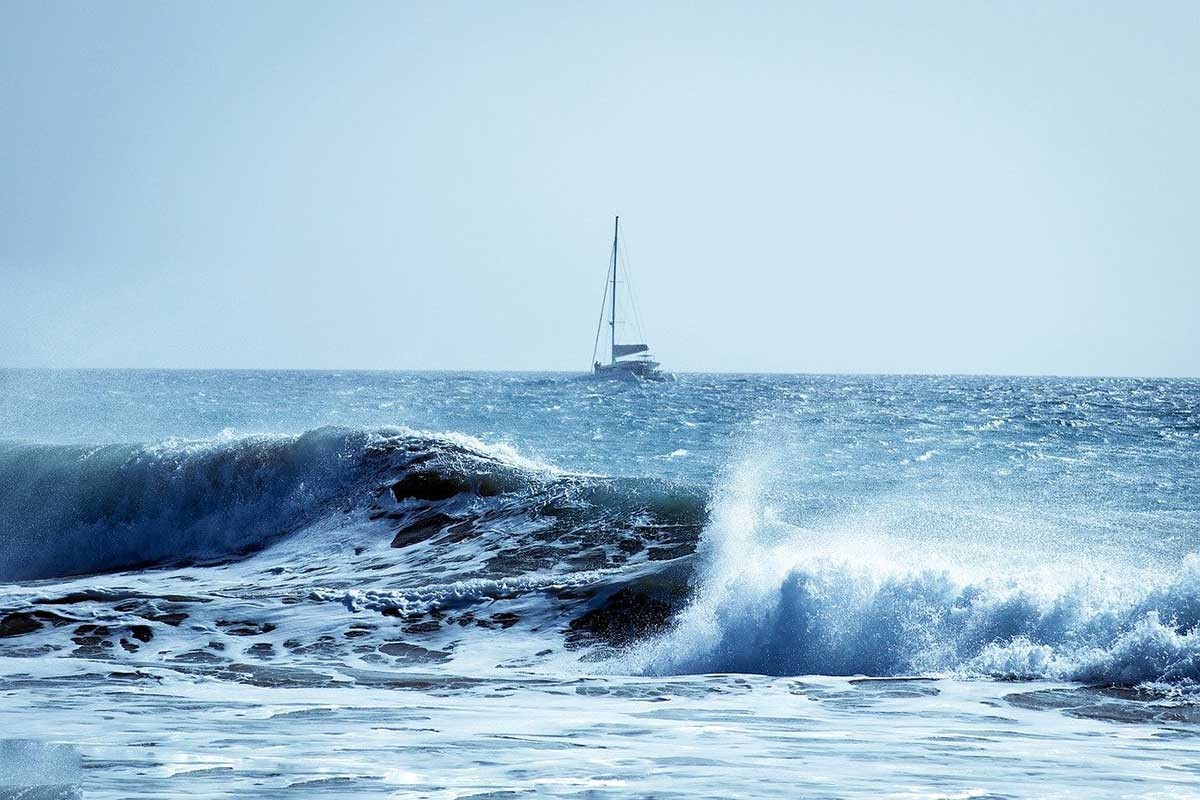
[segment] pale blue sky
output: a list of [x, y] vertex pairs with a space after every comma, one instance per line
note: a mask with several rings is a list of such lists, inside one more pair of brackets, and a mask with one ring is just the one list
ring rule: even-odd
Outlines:
[[586, 369], [615, 213], [622, 215], [648, 336], [666, 367], [681, 370], [1199, 375], [1200, 371], [1200, 3], [838, 3], [720, 4], [84, 3], [0, 2], [0, 365], [97, 366]]

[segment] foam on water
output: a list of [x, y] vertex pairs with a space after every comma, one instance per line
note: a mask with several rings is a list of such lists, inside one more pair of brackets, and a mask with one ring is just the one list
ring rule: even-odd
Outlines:
[[887, 539], [826, 532], [820, 541], [775, 519], [762, 503], [762, 470], [744, 464], [715, 499], [711, 523], [703, 536], [693, 598], [666, 635], [633, 649], [625, 658], [627, 668], [651, 674], [747, 672], [786, 676], [807, 674], [891, 676], [926, 674], [1005, 678], [1074, 680], [1129, 685], [1157, 682], [1188, 690], [1200, 684], [1200, 557], [1191, 554], [1175, 571], [1154, 575], [1118, 568], [1106, 575], [1101, 567], [1084, 574], [1075, 568], [1015, 572], [999, 559], [967, 566], [955, 564], [933, 548], [917, 553], [896, 548]]
[[534, 791], [549, 796], [914, 797], [1137, 794], [1182, 797], [1193, 791], [1200, 690], [1200, 466], [1200, 381], [928, 377], [690, 376], [659, 386], [592, 384], [562, 376], [354, 373], [0, 372], [0, 554], [0, 726], [28, 738], [80, 746], [86, 797], [463, 796]]

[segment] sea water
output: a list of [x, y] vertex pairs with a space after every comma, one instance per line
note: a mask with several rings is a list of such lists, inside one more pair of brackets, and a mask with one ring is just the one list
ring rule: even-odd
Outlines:
[[567, 375], [349, 372], [7, 371], [0, 385], [0, 791], [97, 798], [204, 797], [1200, 797], [1200, 382], [1183, 380], [965, 377], [684, 376], [667, 383], [608, 382]]

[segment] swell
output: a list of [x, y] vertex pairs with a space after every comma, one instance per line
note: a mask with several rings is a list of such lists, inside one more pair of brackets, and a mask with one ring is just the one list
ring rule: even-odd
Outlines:
[[223, 558], [257, 549], [299, 525], [339, 499], [355, 481], [361, 465], [353, 454], [366, 444], [361, 434], [329, 428], [289, 437], [266, 436], [88, 447], [11, 444], [0, 446], [0, 580], [11, 581], [55, 577], [169, 563]]
[[570, 474], [525, 458], [506, 446], [489, 446], [462, 434], [430, 434], [401, 429], [362, 430], [330, 427], [291, 436], [255, 436], [88, 447], [0, 443], [0, 582], [44, 579], [128, 569], [226, 561], [254, 553], [295, 532], [326, 520], [343, 532], [360, 520], [366, 524], [345, 535], [375, 537], [361, 544], [432, 550], [431, 560], [445, 561], [447, 549], [467, 548], [466, 540], [486, 540], [478, 548], [489, 578], [552, 568], [586, 569], [612, 565], [650, 545], [652, 559], [656, 536], [690, 551], [704, 522], [704, 498], [699, 492], [656, 481]]

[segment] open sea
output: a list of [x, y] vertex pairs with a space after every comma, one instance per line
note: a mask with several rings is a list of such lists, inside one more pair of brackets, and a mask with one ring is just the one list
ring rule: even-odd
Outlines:
[[0, 370], [0, 797], [193, 798], [878, 798], [1200, 797], [1200, 381], [1076, 378], [686, 375], [668, 383], [608, 382], [561, 374]]

